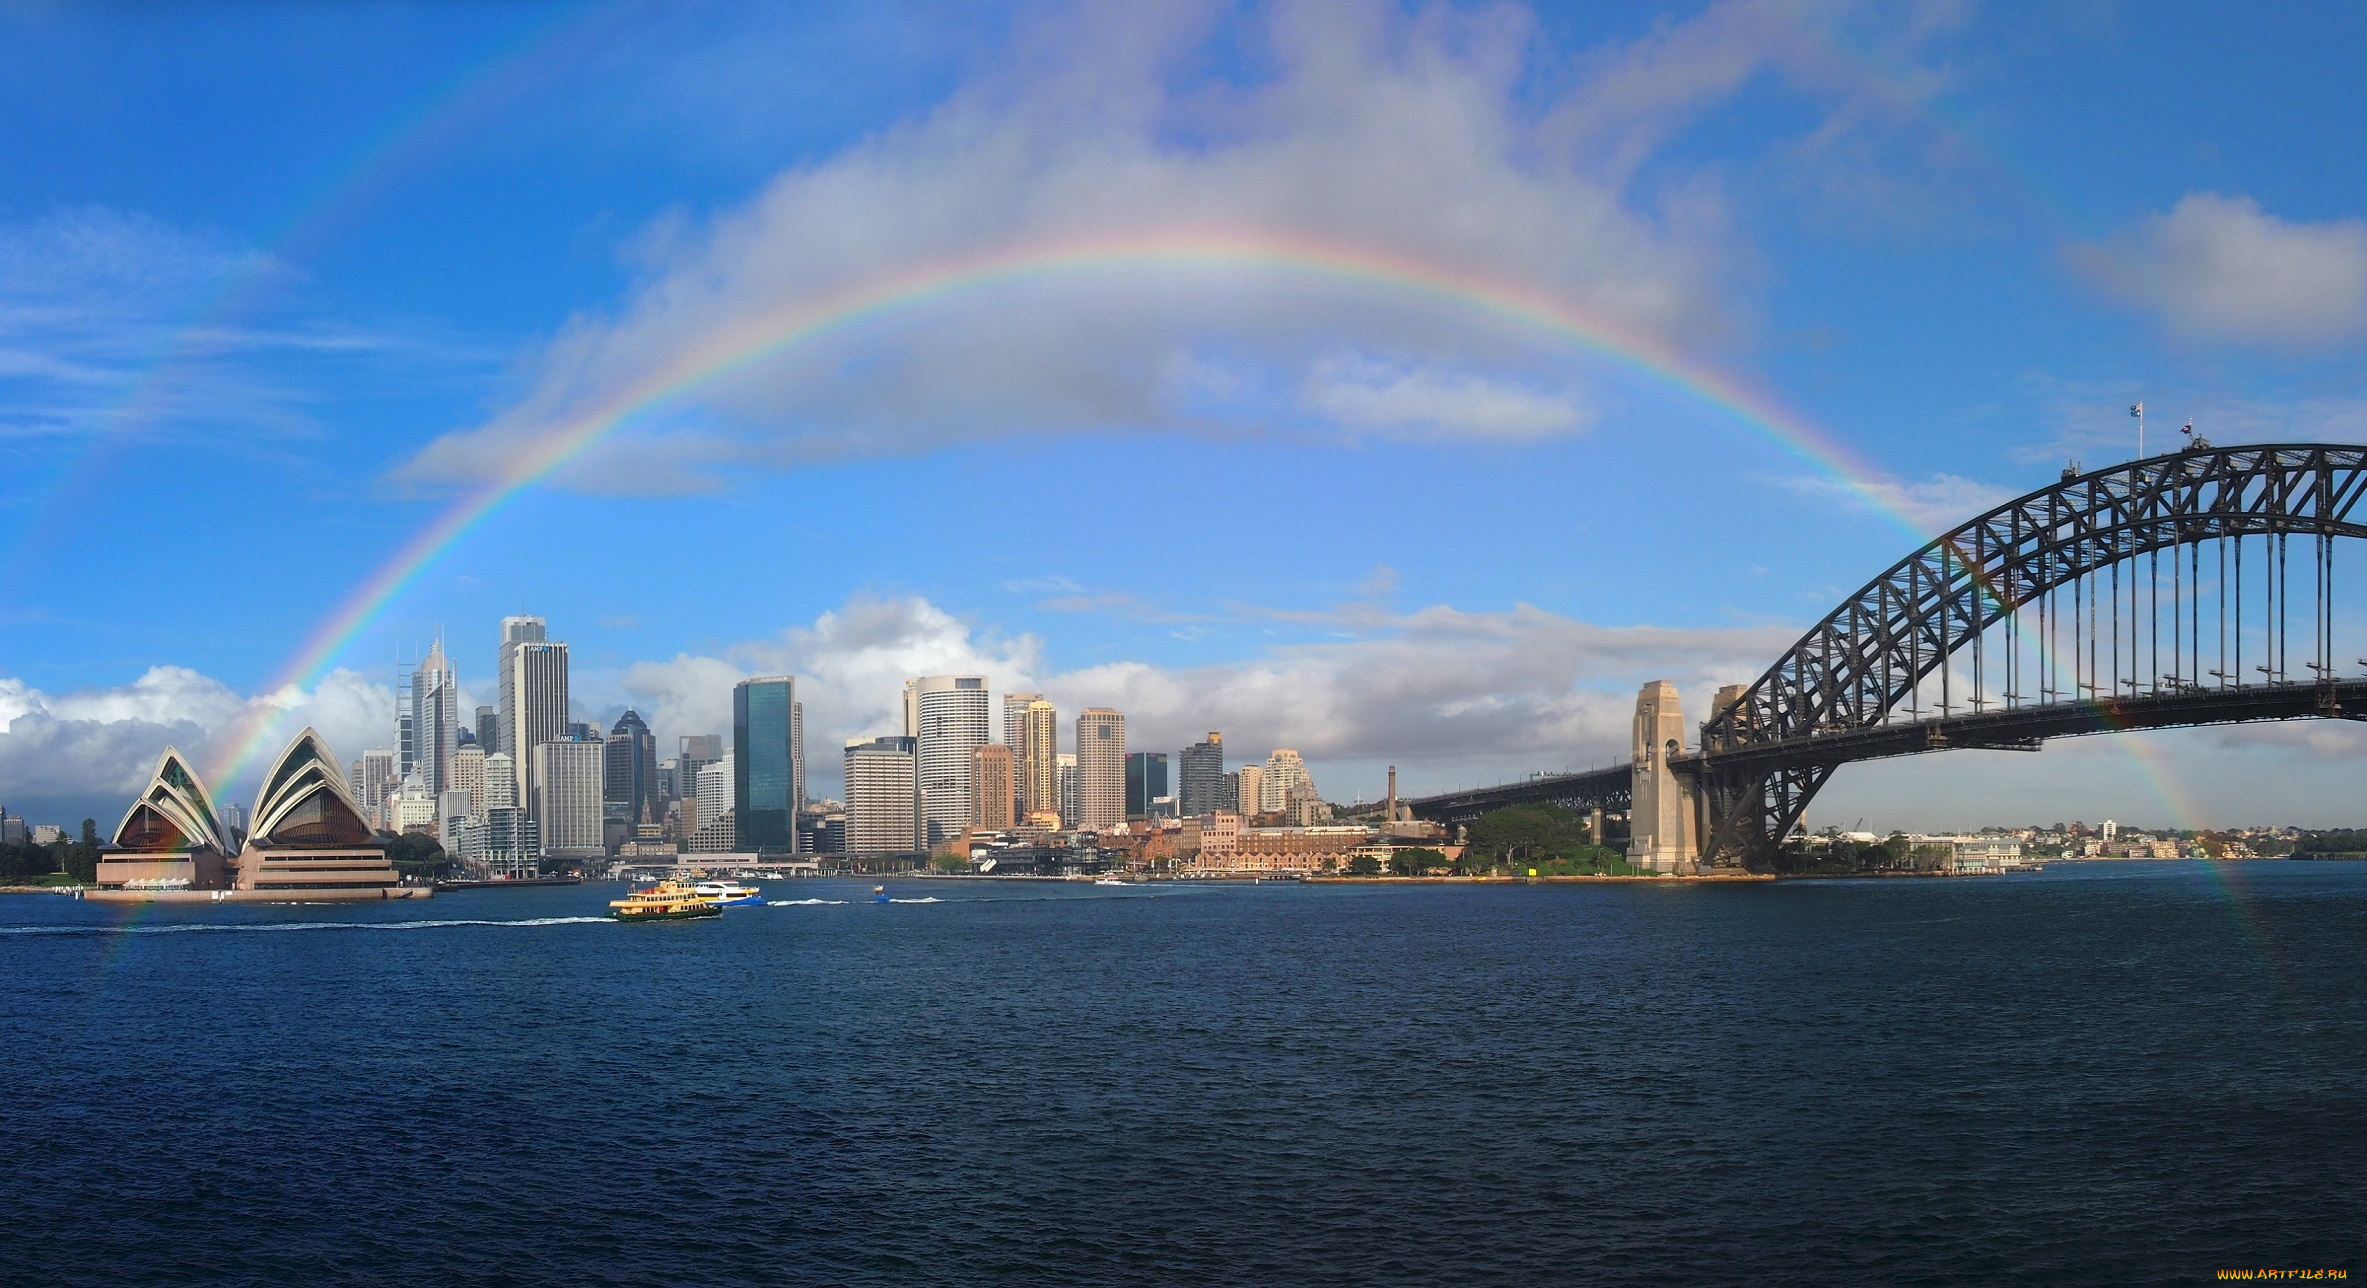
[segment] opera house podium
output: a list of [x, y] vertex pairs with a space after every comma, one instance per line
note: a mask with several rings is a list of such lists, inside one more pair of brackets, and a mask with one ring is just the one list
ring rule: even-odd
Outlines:
[[386, 848], [351, 797], [341, 766], [313, 728], [304, 729], [268, 768], [243, 847], [220, 827], [209, 795], [176, 749], [166, 749], [149, 787], [118, 827], [114, 843], [102, 854], [92, 898], [107, 900], [310, 902], [432, 897], [432, 887], [404, 885], [387, 857]]

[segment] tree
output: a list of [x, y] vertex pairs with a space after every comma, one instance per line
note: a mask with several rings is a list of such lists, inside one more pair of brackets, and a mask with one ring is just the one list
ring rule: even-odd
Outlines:
[[94, 819], [87, 818], [82, 821], [80, 841], [71, 847], [63, 858], [62, 868], [74, 882], [87, 885], [94, 883], [99, 854], [99, 846]]
[[446, 875], [451, 869], [454, 862], [434, 837], [423, 832], [404, 832], [389, 845], [387, 853], [390, 864], [406, 878], [431, 880]]
[[1347, 869], [1348, 875], [1366, 877], [1379, 875], [1381, 869], [1380, 859], [1368, 853], [1359, 853], [1351, 857]]
[[1402, 876], [1426, 876], [1431, 870], [1447, 866], [1446, 856], [1439, 850], [1422, 846], [1392, 849], [1389, 865], [1392, 874]]
[[1466, 870], [1505, 866], [1520, 870], [1556, 859], [1577, 859], [1598, 851], [1585, 821], [1571, 810], [1549, 804], [1510, 806], [1482, 816], [1469, 826], [1464, 862]]

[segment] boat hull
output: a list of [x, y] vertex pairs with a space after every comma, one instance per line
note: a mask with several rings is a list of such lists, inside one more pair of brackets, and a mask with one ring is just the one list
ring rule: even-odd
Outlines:
[[720, 915], [720, 907], [712, 904], [701, 904], [697, 906], [647, 911], [612, 909], [609, 914], [612, 919], [629, 922], [695, 919]]

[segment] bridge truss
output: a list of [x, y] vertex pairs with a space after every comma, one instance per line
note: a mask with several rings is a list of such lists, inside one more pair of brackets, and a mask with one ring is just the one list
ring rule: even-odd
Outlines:
[[[2044, 738], [2091, 732], [2308, 716], [2367, 716], [2367, 680], [2345, 679], [2335, 609], [2336, 539], [2367, 537], [2356, 512], [2367, 489], [2367, 447], [2304, 444], [2192, 449], [2064, 478], [1943, 534], [1869, 582], [1802, 637], [1757, 680], [1703, 723], [1700, 751], [1679, 761], [1703, 797], [1705, 860], [1763, 866], [1837, 767], [1851, 761], [1952, 747], [2036, 747]], [[2294, 556], [2308, 564], [2308, 591], [2296, 593]]]

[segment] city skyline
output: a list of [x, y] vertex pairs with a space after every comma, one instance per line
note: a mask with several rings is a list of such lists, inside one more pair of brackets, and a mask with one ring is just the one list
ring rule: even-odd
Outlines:
[[[903, 678], [955, 674], [1127, 715], [1131, 746], [1173, 754], [1216, 727], [1243, 749], [1296, 748], [1333, 798], [1376, 797], [1392, 763], [1407, 794], [1619, 760], [1637, 685], [1673, 679], [1691, 718], [1936, 525], [2135, 447], [2130, 404], [2149, 404], [2156, 451], [2189, 419], [2219, 442], [2361, 437], [2367, 182], [2344, 167], [2292, 164], [2297, 137], [2351, 149], [2364, 129], [2341, 100], [2360, 19], [2316, 41], [2206, 13], [1961, 13], [1907, 30], [1865, 13], [1722, 5], [1414, 17], [1385, 6], [1255, 7], [1230, 19], [1027, 9], [882, 43], [873, 21], [790, 15], [652, 19], [628, 43], [592, 9], [8, 15], [1, 94], [30, 125], [0, 148], [0, 316], [52, 320], [0, 330], [10, 495], [0, 507], [0, 592], [20, 622], [0, 684], [0, 789], [34, 817], [105, 816], [169, 742], [251, 800], [262, 755], [308, 723], [350, 759], [388, 745], [408, 678], [439, 635], [458, 678], [422, 734], [509, 712], [492, 623], [537, 612], [568, 651], [540, 721], [608, 727], [630, 707], [657, 741], [727, 730], [731, 684], [799, 674], [822, 783], [846, 740], [894, 732]], [[2111, 813], [2174, 825], [2340, 824], [2365, 734], [2323, 723], [2126, 736], [1847, 768], [1817, 800], [1810, 821], [1928, 826]], [[274, 494], [285, 525], [205, 524], [180, 554], [213, 578], [152, 579], [121, 496]], [[1129, 488], [1125, 510], [945, 560], [948, 532], [993, 525], [1046, 476]], [[2211, 95], [2164, 93], [2158, 68], [2211, 61]], [[1205, 560], [1207, 534], [1258, 542], [1266, 559]], [[250, 103], [198, 92], [222, 75], [262, 87]], [[799, 70], [845, 64], [867, 73], [807, 90]]]

